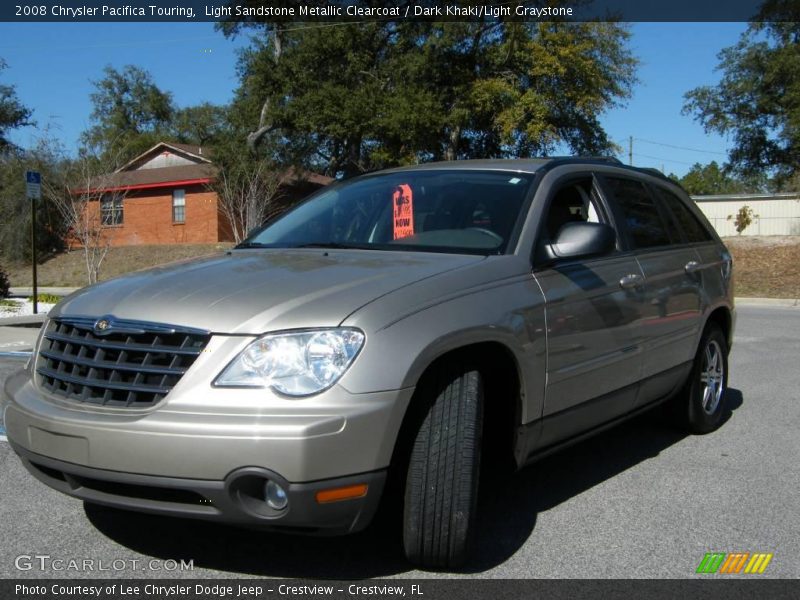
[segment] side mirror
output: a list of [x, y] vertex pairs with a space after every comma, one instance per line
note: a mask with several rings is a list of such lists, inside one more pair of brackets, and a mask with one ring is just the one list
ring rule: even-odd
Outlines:
[[604, 224], [588, 222], [569, 222], [562, 226], [558, 233], [554, 242], [548, 246], [551, 259], [577, 258], [608, 253], [615, 248], [616, 238], [613, 228]]

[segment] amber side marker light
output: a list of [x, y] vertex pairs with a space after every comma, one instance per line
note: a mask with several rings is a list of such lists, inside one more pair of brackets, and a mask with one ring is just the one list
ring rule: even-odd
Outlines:
[[368, 488], [368, 484], [358, 484], [349, 486], [329, 489], [316, 492], [316, 502], [322, 504], [363, 497], [367, 494]]

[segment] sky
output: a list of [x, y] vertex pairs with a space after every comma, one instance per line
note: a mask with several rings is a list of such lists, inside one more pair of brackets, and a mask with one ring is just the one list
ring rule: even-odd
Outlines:
[[[9, 66], [0, 75], [0, 83], [15, 85], [19, 100], [33, 110], [37, 126], [11, 132], [11, 141], [23, 147], [32, 145], [47, 129], [60, 139], [68, 150], [75, 150], [80, 133], [90, 125], [92, 81], [100, 79], [106, 64], [119, 69], [131, 63], [147, 70], [161, 89], [172, 93], [178, 107], [207, 102], [222, 104], [231, 100], [238, 83], [236, 72], [237, 50], [249, 43], [246, 35], [230, 40], [214, 29], [213, 23], [196, 22], [192, 23], [0, 23], [0, 56]], [[641, 63], [632, 97], [622, 106], [601, 115], [601, 122], [611, 139], [623, 148], [620, 158], [627, 163], [629, 138], [633, 136], [634, 164], [683, 175], [695, 162], [725, 161], [728, 141], [717, 135], [708, 135], [692, 117], [681, 115], [684, 93], [700, 85], [712, 85], [720, 79], [717, 55], [722, 48], [734, 45], [746, 27], [746, 23], [633, 23], [630, 47]]]

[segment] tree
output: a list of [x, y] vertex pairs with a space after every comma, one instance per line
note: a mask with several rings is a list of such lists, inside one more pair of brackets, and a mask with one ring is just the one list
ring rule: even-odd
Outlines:
[[376, 168], [426, 160], [478, 157], [526, 156], [549, 153], [563, 144], [575, 152], [608, 153], [612, 148], [597, 116], [627, 97], [634, 79], [635, 61], [624, 44], [629, 36], [624, 26], [613, 23], [521, 23], [488, 21], [478, 22], [368, 22], [329, 28], [291, 27], [280, 21], [228, 24], [222, 27], [230, 35], [248, 26], [262, 29], [265, 37], [242, 54], [240, 65], [241, 82], [233, 108], [251, 124], [248, 139], [253, 150], [260, 144], [289, 162], [300, 160], [334, 175], [348, 176]]
[[742, 175], [749, 175], [773, 172], [778, 188], [800, 170], [800, 50], [800, 6], [795, 2], [773, 1], [766, 2], [757, 21], [751, 24], [736, 45], [720, 51], [718, 70], [722, 71], [721, 81], [716, 86], [702, 86], [688, 92], [685, 96], [684, 114], [694, 114], [707, 130], [732, 137], [733, 147], [729, 154], [729, 161], [734, 171]]
[[760, 186], [755, 181], [744, 181], [730, 174], [726, 167], [720, 167], [716, 161], [703, 165], [695, 163], [687, 173], [681, 178], [671, 175], [671, 177], [680, 183], [690, 195], [706, 195], [748, 193], [762, 191], [764, 183]]
[[[0, 254], [10, 263], [29, 261], [31, 257], [31, 204], [26, 197], [25, 173], [28, 169], [40, 172], [44, 182], [53, 181], [59, 178], [64, 165], [60, 157], [49, 150], [54, 145], [40, 140], [33, 148], [25, 150], [20, 148], [10, 147], [0, 154]], [[37, 201], [34, 205], [37, 212], [37, 254], [41, 261], [63, 249], [59, 215], [47, 201]]]
[[88, 157], [100, 151], [100, 158], [107, 162], [118, 158], [129, 159], [139, 154], [169, 135], [175, 108], [170, 94], [159, 89], [148, 72], [136, 66], [128, 65], [121, 72], [108, 65], [104, 70], [104, 78], [94, 82], [95, 90], [90, 96], [93, 106], [91, 117], [93, 124], [80, 138]]
[[240, 243], [250, 231], [259, 226], [280, 210], [279, 199], [279, 190], [284, 178], [281, 171], [266, 159], [238, 161], [224, 165], [219, 170], [216, 181], [209, 186], [216, 192], [219, 200], [219, 210], [231, 227], [235, 243]]
[[[0, 85], [0, 152], [5, 151], [11, 144], [7, 138], [8, 130], [33, 124], [30, 119], [32, 114], [31, 110], [25, 107], [17, 98], [15, 88], [8, 85]], [[4, 60], [0, 59], [0, 72], [5, 69], [7, 65]]]
[[171, 138], [178, 142], [194, 144], [202, 146], [213, 145], [220, 142], [229, 130], [227, 120], [227, 108], [206, 102], [201, 104], [176, 110], [171, 121]]
[[[84, 154], [76, 159], [65, 161], [66, 167], [57, 178], [43, 179], [43, 196], [60, 214], [62, 238], [70, 245], [78, 245], [83, 254], [88, 284], [97, 283], [102, 264], [112, 245], [115, 228], [106, 226], [109, 218], [125, 198], [125, 191], [106, 191], [114, 188], [113, 173], [120, 160], [113, 162], [106, 158]], [[103, 201], [108, 201], [109, 210], [103, 210]]]

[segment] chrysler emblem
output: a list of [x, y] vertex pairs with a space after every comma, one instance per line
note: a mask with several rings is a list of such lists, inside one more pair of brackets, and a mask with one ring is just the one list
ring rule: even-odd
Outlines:
[[109, 329], [111, 325], [108, 319], [102, 318], [97, 321], [94, 325], [94, 329], [96, 333], [100, 334], [105, 332]]

